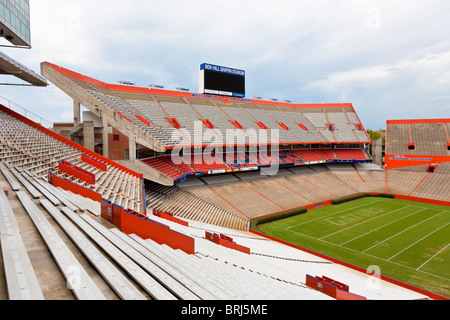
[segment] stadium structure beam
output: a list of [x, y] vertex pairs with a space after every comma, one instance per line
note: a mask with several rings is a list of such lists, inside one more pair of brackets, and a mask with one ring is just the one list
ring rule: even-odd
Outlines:
[[[11, 75], [26, 82], [31, 86], [42, 87], [48, 87], [48, 81], [33, 71], [12, 58], [1, 52], [0, 53], [0, 74]], [[10, 84], [13, 85], [20, 85], [18, 84]]]
[[109, 134], [110, 134], [109, 130], [109, 126], [106, 118], [102, 118], [103, 129], [102, 133], [103, 147], [103, 156], [109, 158]]
[[103, 119], [105, 122], [118, 130], [128, 137], [133, 136], [135, 142], [144, 146], [157, 152], [165, 152], [166, 148], [163, 143], [149, 135], [139, 128], [131, 124], [107, 106], [102, 104], [96, 99], [74, 83], [71, 79], [62, 75], [48, 66], [47, 62], [41, 62], [41, 74], [61, 90], [68, 95], [75, 101], [81, 104], [97, 116]]
[[174, 183], [173, 179], [169, 178], [153, 168], [145, 164], [138, 160], [116, 160], [114, 161], [136, 172], [144, 174], [145, 179], [152, 181], [164, 186], [174, 186]]

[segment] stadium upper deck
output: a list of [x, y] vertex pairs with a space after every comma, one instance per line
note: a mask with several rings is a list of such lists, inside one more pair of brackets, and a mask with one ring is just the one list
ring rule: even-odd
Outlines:
[[[268, 144], [294, 145], [317, 144], [363, 144], [371, 142], [360, 120], [351, 104], [293, 104], [269, 101], [234, 98], [120, 85], [108, 84], [44, 61], [42, 65], [42, 73], [61, 89], [93, 112], [111, 118], [111, 125], [125, 121], [132, 123], [134, 128], [145, 133], [142, 137], [150, 149], [161, 152], [179, 147], [196, 147], [205, 146], [204, 142], [197, 144], [194, 125], [198, 121], [201, 125], [201, 132], [211, 129], [215, 130], [214, 143], [228, 146], [251, 145], [262, 141], [254, 141], [248, 130], [267, 130], [269, 137], [273, 137], [276, 129], [279, 133], [278, 141], [269, 138]], [[239, 138], [232, 142], [224, 140], [228, 129], [236, 131]], [[186, 129], [185, 134], [172, 134], [181, 129]]]
[[[290, 165], [294, 166], [318, 162], [337, 161], [367, 161], [371, 158], [363, 152], [364, 145], [371, 143], [368, 134], [351, 104], [296, 104], [208, 95], [122, 85], [109, 84], [44, 61], [41, 65], [42, 74], [68, 95], [132, 140], [131, 146], [138, 144], [153, 151], [157, 157], [143, 160], [134, 169], [142, 171], [148, 179], [166, 185], [176, 184], [195, 174], [209, 174], [245, 170], [274, 165]], [[202, 153], [206, 147], [221, 148], [218, 157], [214, 157], [212, 166], [201, 159], [198, 162], [188, 154], [182, 153], [183, 164], [174, 164], [168, 155], [174, 150], [189, 149], [189, 152]], [[263, 157], [251, 154], [263, 146], [276, 146], [281, 150], [279, 155]], [[134, 151], [130, 149], [130, 161], [136, 160]], [[316, 160], [311, 160], [311, 147], [316, 150], [312, 155]]]

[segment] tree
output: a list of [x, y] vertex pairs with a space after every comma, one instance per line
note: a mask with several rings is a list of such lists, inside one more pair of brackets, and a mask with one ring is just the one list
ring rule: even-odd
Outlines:
[[[381, 138], [383, 138], [383, 140], [385, 140], [385, 136], [382, 135], [381, 132], [385, 132], [386, 131], [381, 129], [377, 131], [369, 130], [369, 136], [372, 141], [375, 141]], [[372, 143], [369, 147], [369, 151], [372, 156]]]

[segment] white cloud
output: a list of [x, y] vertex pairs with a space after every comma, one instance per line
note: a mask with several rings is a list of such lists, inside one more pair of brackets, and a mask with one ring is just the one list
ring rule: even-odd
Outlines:
[[402, 79], [409, 82], [420, 84], [424, 90], [439, 90], [450, 86], [450, 51], [432, 53], [423, 57], [411, 59], [407, 58], [395, 64], [370, 66], [362, 68], [332, 73], [325, 78], [308, 85], [309, 89], [330, 90], [338, 90], [349, 87], [357, 90], [358, 87], [363, 86], [375, 88], [381, 85], [382, 86], [392, 81]]
[[[408, 57], [394, 64], [378, 65], [332, 73], [323, 78], [301, 88], [302, 91], [319, 93], [328, 98], [333, 97], [342, 102], [353, 102], [363, 119], [373, 128], [383, 127], [386, 120], [392, 119], [415, 118], [434, 118], [438, 117], [447, 118], [450, 114], [450, 97], [447, 92], [450, 87], [450, 44], [446, 51], [430, 53], [420, 57]], [[429, 48], [425, 53], [437, 48]]]
[[[387, 117], [402, 116], [399, 111], [410, 107], [410, 114], [423, 115], [423, 104], [434, 105], [443, 113], [448, 112], [449, 56], [450, 46], [448, 40], [450, 2], [443, 0], [420, 1], [354, 0], [324, 0], [310, 1], [288, 0], [271, 1], [265, 0], [195, 0], [191, 1], [173, 0], [162, 1], [144, 0], [130, 0], [126, 2], [110, 0], [47, 0], [31, 2], [33, 50], [4, 49], [6, 53], [38, 72], [40, 62], [49, 61], [105, 81], [132, 80], [144, 86], [154, 82], [170, 88], [181, 86], [196, 90], [198, 78], [198, 66], [203, 62], [232, 66], [247, 70], [248, 96], [272, 97], [300, 102], [353, 102], [357, 110], [372, 127], [381, 127]], [[54, 88], [31, 90], [25, 96], [23, 88], [0, 88], [4, 95], [19, 99], [18, 103], [28, 106], [53, 117], [56, 104], [64, 107], [64, 112], [71, 109], [70, 99]], [[371, 109], [377, 115], [371, 116]]]

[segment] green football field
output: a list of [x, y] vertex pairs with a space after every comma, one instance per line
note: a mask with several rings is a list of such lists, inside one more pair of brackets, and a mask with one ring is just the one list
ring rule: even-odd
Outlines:
[[366, 269], [370, 266], [377, 266], [381, 274], [450, 298], [450, 207], [408, 201], [396, 199], [369, 197], [337, 205], [332, 205], [312, 210], [308, 213], [257, 226], [259, 231], [300, 246]]

